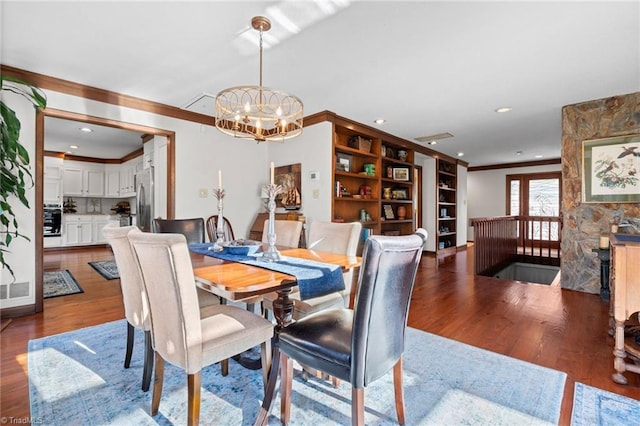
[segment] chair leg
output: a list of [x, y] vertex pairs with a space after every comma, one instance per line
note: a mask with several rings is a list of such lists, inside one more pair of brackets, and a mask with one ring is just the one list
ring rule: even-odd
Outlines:
[[149, 391], [151, 379], [153, 367], [154, 351], [152, 346], [151, 333], [148, 329], [145, 333], [145, 341], [144, 364], [143, 371], [142, 390], [145, 392]]
[[272, 356], [271, 339], [269, 339], [261, 344], [261, 360], [263, 379], [263, 385], [264, 391], [266, 394], [268, 379], [271, 367], [272, 360]]
[[129, 368], [131, 360], [134, 342], [134, 338], [135, 332], [134, 326], [127, 322], [127, 333], [126, 350], [124, 364], [124, 368]]
[[221, 366], [221, 372], [222, 376], [226, 376], [228, 375], [229, 367], [229, 359], [225, 359], [220, 362]]
[[287, 425], [290, 419], [292, 388], [293, 362], [288, 356], [281, 352], [280, 359], [281, 367], [280, 371], [281, 375], [281, 421], [283, 425]]
[[190, 426], [194, 426], [199, 424], [200, 405], [201, 397], [201, 371], [193, 374], [188, 374], [188, 419], [187, 424]]
[[360, 426], [364, 425], [364, 388], [360, 388], [352, 387], [352, 426]]
[[155, 353], [155, 362], [154, 385], [152, 398], [151, 415], [155, 416], [158, 412], [162, 392], [164, 371], [164, 359], [157, 353]]
[[402, 357], [400, 357], [398, 361], [394, 366], [393, 371], [394, 382], [395, 402], [398, 421], [399, 425], [404, 425], [405, 423], [404, 401], [403, 388], [403, 366]]

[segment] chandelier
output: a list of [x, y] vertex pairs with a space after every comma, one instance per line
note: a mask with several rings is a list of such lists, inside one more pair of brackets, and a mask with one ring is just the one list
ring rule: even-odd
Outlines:
[[271, 28], [271, 22], [266, 17], [258, 16], [252, 19], [251, 24], [254, 29], [259, 31], [260, 63], [260, 75], [259, 86], [237, 86], [226, 89], [218, 93], [215, 100], [216, 114], [216, 127], [223, 133], [239, 138], [254, 140], [258, 142], [271, 141], [282, 141], [298, 136], [302, 133], [303, 121], [303, 102], [297, 97], [287, 93], [271, 89], [262, 85], [263, 43], [262, 34]]

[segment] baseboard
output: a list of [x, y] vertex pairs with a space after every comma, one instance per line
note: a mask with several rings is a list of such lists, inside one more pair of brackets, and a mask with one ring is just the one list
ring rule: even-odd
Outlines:
[[12, 318], [24, 316], [29, 315], [36, 313], [36, 307], [35, 303], [30, 305], [25, 305], [16, 307], [6, 308], [0, 309], [0, 318], [4, 319], [5, 318]]

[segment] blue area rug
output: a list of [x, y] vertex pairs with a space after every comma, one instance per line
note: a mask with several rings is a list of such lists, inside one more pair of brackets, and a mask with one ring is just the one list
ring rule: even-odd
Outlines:
[[83, 292], [83, 290], [69, 270], [61, 270], [59, 271], [52, 271], [44, 272], [43, 281], [43, 298], [49, 298], [74, 294]]
[[640, 401], [577, 382], [576, 381], [575, 386], [571, 425], [574, 426], [612, 426], [617, 425], [621, 426], [636, 425], [640, 424]]
[[[153, 418], [148, 415], [152, 392], [145, 393], [141, 391], [143, 345], [142, 332], [137, 332], [131, 368], [123, 369], [126, 322], [122, 320], [80, 330], [30, 341], [28, 359], [31, 417], [42, 419], [44, 424], [67, 425], [130, 424], [143, 425], [152, 424], [177, 425], [186, 423], [186, 375], [176, 367], [166, 364], [163, 394], [159, 414]], [[566, 377], [564, 373], [514, 359], [413, 329], [408, 329], [404, 380], [407, 425], [489, 425], [528, 425], [557, 424]], [[229, 376], [223, 377], [217, 364], [202, 370], [202, 397], [200, 423], [204, 425], [250, 425], [255, 419], [263, 396], [261, 371], [246, 370], [231, 360]], [[343, 382], [337, 389], [325, 381], [313, 378], [306, 382], [296, 376], [293, 385], [291, 425], [350, 425], [350, 385]], [[391, 372], [365, 389], [365, 420], [366, 424], [397, 425]], [[269, 424], [279, 425], [279, 396], [272, 405]]]
[[119, 272], [116, 265], [115, 261], [110, 260], [108, 261], [88, 262], [90, 266], [91, 266], [103, 277], [108, 280], [117, 279], [119, 278]]

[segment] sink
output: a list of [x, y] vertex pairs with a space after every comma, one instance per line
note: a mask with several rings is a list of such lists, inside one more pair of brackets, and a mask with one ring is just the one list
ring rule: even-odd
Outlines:
[[623, 242], [635, 242], [640, 243], [640, 235], [632, 234], [614, 234], [615, 237], [618, 241]]

